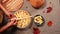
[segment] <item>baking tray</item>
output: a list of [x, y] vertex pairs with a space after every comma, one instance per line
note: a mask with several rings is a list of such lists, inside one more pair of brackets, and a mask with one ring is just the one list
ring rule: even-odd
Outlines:
[[[59, 17], [60, 13], [59, 6], [60, 8], [59, 4], [59, 0], [46, 0], [44, 5], [38, 9], [33, 8], [29, 2], [30, 1], [24, 0], [24, 4], [21, 9], [22, 10], [28, 10], [26, 11], [30, 12], [31, 16], [36, 16], [34, 15], [40, 14], [42, 17], [43, 15], [43, 17], [45, 20], [45, 24], [42, 26], [37, 28], [41, 29], [39, 30], [41, 31], [40, 34], [60, 34], [60, 15]], [[6, 32], [3, 33], [5, 34], [34, 34], [32, 32], [32, 28], [35, 27], [37, 27], [32, 21], [33, 25], [28, 29], [24, 30], [20, 30], [14, 27], [9, 28]], [[54, 9], [49, 13], [44, 13], [44, 10], [45, 12], [47, 7], [52, 6], [51, 4], [50, 6], [50, 1], [51, 2], [53, 3], [53, 7], [52, 8]], [[47, 26], [47, 23], [50, 19], [53, 23], [54, 24], [50, 27]], [[2, 23], [6, 23], [5, 20], [7, 21], [6, 16], [4, 18], [4, 22]]]

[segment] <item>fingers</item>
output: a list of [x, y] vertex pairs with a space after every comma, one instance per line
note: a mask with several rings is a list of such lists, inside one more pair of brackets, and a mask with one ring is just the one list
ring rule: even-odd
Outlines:
[[16, 19], [13, 23], [14, 23], [15, 26], [17, 23]]
[[11, 12], [10, 13], [7, 9], [6, 10], [4, 6], [3, 8], [3, 6], [0, 2], [0, 7], [4, 12], [10, 19], [14, 17], [13, 13], [12, 15]]
[[0, 4], [1, 2], [1, 0], [0, 0]]
[[12, 14], [11, 14], [8, 16], [10, 19], [15, 17], [14, 16], [13, 14]]
[[18, 24], [17, 23], [17, 19], [16, 21], [13, 17], [13, 19], [11, 19], [11, 21], [13, 24], [14, 25]]
[[[4, 12], [6, 14], [9, 19], [10, 17], [10, 19], [14, 17], [13, 13], [12, 15], [11, 12], [9, 12], [0, 2], [0, 7]], [[0, 0], [0, 1], [1, 1], [2, 0]]]
[[9, 1], [10, 0], [3, 0], [2, 3], [5, 3]]
[[0, 7], [9, 18], [10, 16], [10, 12], [4, 8], [2, 4], [0, 2]]

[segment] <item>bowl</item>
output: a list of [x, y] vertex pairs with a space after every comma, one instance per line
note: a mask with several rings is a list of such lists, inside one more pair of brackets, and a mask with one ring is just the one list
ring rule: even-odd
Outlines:
[[44, 16], [39, 15], [35, 15], [37, 16], [34, 16], [34, 21], [35, 25], [39, 26], [43, 26], [43, 25], [45, 21], [43, 17]]
[[[25, 19], [21, 19], [17, 21], [17, 23], [16, 27], [19, 29], [25, 29], [29, 28], [32, 24], [32, 17], [29, 16], [31, 16], [29, 12], [25, 10], [19, 10], [14, 13], [14, 14], [16, 18], [16, 19], [23, 18]], [[22, 15], [22, 13], [23, 13], [23, 14]], [[26, 17], [28, 18], [25, 18]], [[30, 19], [30, 20], [29, 21], [29, 19]]]

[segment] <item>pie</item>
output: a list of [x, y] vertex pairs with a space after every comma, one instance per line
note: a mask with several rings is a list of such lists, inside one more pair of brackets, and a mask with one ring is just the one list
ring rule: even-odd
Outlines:
[[5, 7], [8, 11], [15, 11], [22, 7], [23, 3], [23, 0], [2, 0], [3, 7], [4, 5]]

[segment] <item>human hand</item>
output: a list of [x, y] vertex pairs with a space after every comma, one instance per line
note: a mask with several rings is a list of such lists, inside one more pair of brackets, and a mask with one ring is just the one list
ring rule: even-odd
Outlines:
[[0, 0], [0, 4], [1, 2], [3, 0]]
[[14, 19], [11, 20], [11, 21], [7, 23], [7, 25], [12, 26], [16, 25], [17, 21]]
[[4, 7], [0, 2], [0, 7], [4, 12], [10, 19], [14, 17], [14, 15], [10, 12], [4, 8]]
[[2, 0], [2, 3], [6, 3], [7, 2], [11, 0]]
[[14, 15], [10, 13], [10, 14], [7, 15], [7, 17], [11, 19], [15, 17]]

